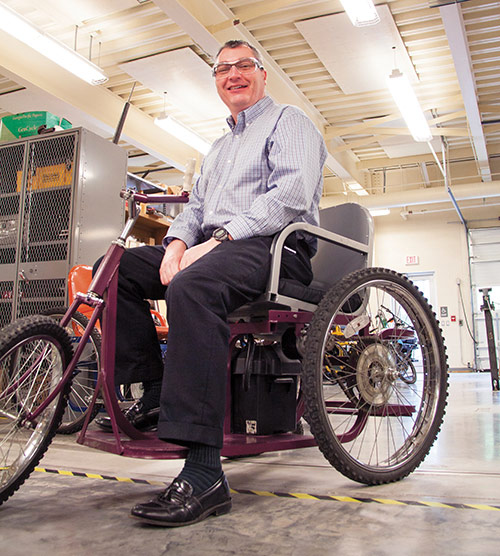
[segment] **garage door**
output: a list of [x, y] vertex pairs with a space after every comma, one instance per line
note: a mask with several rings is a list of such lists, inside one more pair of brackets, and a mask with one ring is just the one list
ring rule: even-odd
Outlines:
[[493, 326], [497, 349], [497, 358], [500, 351], [500, 228], [470, 230], [469, 236], [471, 260], [471, 274], [473, 291], [475, 335], [477, 341], [476, 348], [476, 367], [480, 370], [490, 370], [484, 313], [480, 310], [483, 303], [483, 296], [480, 290], [484, 288], [491, 288], [489, 296], [495, 307], [493, 313]]

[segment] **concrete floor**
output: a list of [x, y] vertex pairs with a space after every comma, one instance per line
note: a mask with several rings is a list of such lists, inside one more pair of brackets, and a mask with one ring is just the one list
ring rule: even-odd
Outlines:
[[[182, 467], [182, 461], [148, 461], [119, 457], [76, 445], [73, 437], [57, 436], [39, 467], [61, 471], [96, 473], [110, 478], [92, 478], [36, 471], [12, 498], [0, 507], [0, 555], [5, 556], [69, 555], [74, 556], [101, 555], [243, 555], [303, 556], [348, 555], [500, 555], [499, 527], [500, 523], [500, 392], [492, 392], [489, 374], [451, 373], [449, 404], [442, 431], [430, 454], [418, 470], [401, 482], [377, 487], [367, 487], [350, 481], [330, 466], [315, 447], [236, 460], [224, 460], [224, 469], [233, 490], [233, 510], [230, 514], [206, 520], [191, 527], [168, 529], [147, 526], [128, 518], [129, 509], [162, 488], [139, 480], [168, 483]], [[306, 494], [359, 498], [366, 501], [344, 501], [307, 498]], [[268, 492], [297, 493], [293, 496], [270, 496]]]

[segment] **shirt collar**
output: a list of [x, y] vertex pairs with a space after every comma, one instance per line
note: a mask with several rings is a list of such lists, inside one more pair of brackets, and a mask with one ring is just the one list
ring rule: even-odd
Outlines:
[[238, 121], [236, 125], [233, 118], [234, 117], [230, 116], [226, 120], [231, 130], [234, 130], [237, 124], [239, 127], [240, 125], [244, 128], [258, 118], [267, 108], [273, 104], [272, 99], [268, 96], [264, 96], [264, 97], [248, 108], [242, 111], [238, 115]]

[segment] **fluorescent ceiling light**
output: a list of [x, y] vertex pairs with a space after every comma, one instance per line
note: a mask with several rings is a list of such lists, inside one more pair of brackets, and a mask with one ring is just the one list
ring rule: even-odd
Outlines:
[[415, 141], [422, 142], [428, 142], [432, 140], [432, 135], [426, 119], [421, 108], [417, 98], [406, 76], [397, 69], [394, 69], [388, 79], [388, 87]]
[[372, 0], [341, 0], [342, 5], [353, 25], [359, 27], [377, 24], [380, 20], [379, 16]]
[[390, 213], [390, 209], [386, 209], [369, 209], [370, 214], [375, 217], [376, 216], [382, 216], [389, 215]]
[[155, 124], [161, 128], [206, 156], [212, 145], [206, 140], [170, 116], [163, 114], [161, 116], [155, 119]]
[[346, 184], [349, 190], [355, 193], [360, 196], [367, 196], [368, 192], [357, 182], [353, 181], [347, 181]]
[[23, 17], [0, 2], [0, 29], [13, 36], [75, 75], [93, 85], [104, 83], [108, 79], [100, 68], [67, 46], [38, 29]]

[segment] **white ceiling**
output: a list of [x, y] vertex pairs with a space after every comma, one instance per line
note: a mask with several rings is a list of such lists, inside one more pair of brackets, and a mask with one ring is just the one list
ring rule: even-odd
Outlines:
[[418, 82], [418, 78], [388, 6], [380, 5], [377, 9], [380, 19], [379, 24], [363, 27], [354, 27], [345, 12], [296, 22], [296, 26], [345, 95], [349, 95], [387, 89], [386, 81], [394, 67], [398, 67], [412, 83]]
[[[443, 188], [443, 181], [428, 146], [413, 143], [383, 82], [394, 64], [413, 78], [415, 91], [434, 131], [434, 148], [439, 154], [443, 140], [452, 188], [466, 186], [480, 195], [482, 186], [487, 194], [482, 209], [464, 207], [465, 217], [481, 225], [499, 224], [495, 193], [500, 171], [500, 3], [496, 0], [464, 0], [451, 4], [437, 0], [390, 0], [376, 3], [382, 21], [374, 27], [354, 28], [347, 20], [339, 0], [71, 0], [1, 0], [41, 28], [101, 66], [109, 77], [108, 83], [94, 88], [80, 82], [6, 34], [1, 32], [0, 69], [0, 116], [36, 109], [49, 110], [110, 139], [135, 82], [129, 113], [120, 144], [130, 152], [130, 168], [141, 174], [167, 166], [174, 166], [173, 177], [157, 171], [147, 177], [171, 182], [188, 161], [197, 153], [155, 126], [153, 120], [163, 109], [211, 141], [225, 132], [225, 109], [215, 95], [210, 69], [217, 47], [230, 38], [245, 38], [262, 51], [268, 76], [268, 92], [279, 102], [295, 104], [307, 112], [324, 135], [330, 154], [322, 204], [340, 203], [348, 181], [357, 181], [368, 191], [371, 202], [383, 203], [384, 195], [403, 195], [412, 190], [423, 205], [433, 188]], [[451, 203], [442, 200], [436, 207], [448, 210]]]

